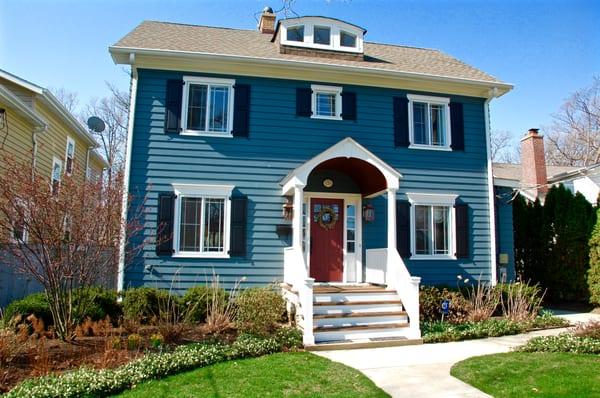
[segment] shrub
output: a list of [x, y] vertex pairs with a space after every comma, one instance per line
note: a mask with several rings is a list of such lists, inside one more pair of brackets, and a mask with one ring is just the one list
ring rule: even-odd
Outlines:
[[583, 324], [578, 325], [574, 331], [573, 334], [578, 337], [585, 337], [594, 339], [600, 341], [600, 321], [590, 321], [590, 322]]
[[237, 308], [236, 320], [236, 325], [240, 331], [260, 335], [267, 335], [283, 317], [285, 310], [285, 302], [280, 292], [271, 287], [264, 288], [253, 288], [242, 291], [238, 296], [235, 301]]
[[542, 310], [536, 318], [530, 323], [530, 327], [534, 329], [541, 329], [553, 327], [566, 327], [571, 324], [565, 319], [560, 317], [554, 316], [552, 312], [546, 310]]
[[209, 305], [213, 304], [213, 300], [218, 301], [223, 306], [227, 305], [228, 295], [224, 289], [220, 288], [215, 289], [209, 285], [202, 285], [193, 287], [187, 290], [182, 299], [182, 303], [188, 308], [185, 319], [186, 321], [195, 323], [202, 322], [206, 322]]
[[466, 301], [463, 295], [458, 291], [452, 291], [446, 288], [440, 288], [432, 286], [421, 286], [420, 291], [420, 319], [424, 322], [433, 322], [441, 320], [441, 304], [443, 300], [449, 300], [450, 304], [449, 313], [443, 318], [450, 323], [458, 323], [465, 320], [467, 312]]
[[132, 334], [127, 337], [127, 346], [128, 350], [136, 350], [141, 347], [142, 337], [138, 334]]
[[45, 293], [35, 293], [27, 296], [22, 299], [11, 302], [6, 308], [4, 315], [4, 322], [7, 326], [16, 316], [23, 320], [32, 314], [43, 321], [45, 325], [53, 325], [53, 320], [52, 315]]
[[494, 287], [488, 284], [477, 281], [477, 284], [472, 285], [467, 291], [466, 298], [467, 302], [466, 306], [467, 310], [467, 319], [472, 322], [478, 322], [490, 319], [498, 306], [500, 299], [500, 294]]
[[527, 321], [533, 321], [539, 312], [543, 298], [539, 285], [530, 286], [529, 283], [504, 284], [501, 288], [495, 288], [501, 303], [502, 315], [506, 318], [516, 322]]
[[[115, 322], [122, 316], [122, 307], [117, 301], [117, 292], [113, 290], [109, 290], [102, 287], [97, 286], [79, 289], [75, 291], [75, 298], [74, 303], [76, 304], [74, 316], [78, 323], [89, 317], [92, 321], [98, 321], [106, 319], [108, 317]], [[85, 308], [78, 307], [77, 303], [86, 303]]]
[[446, 342], [489, 337], [495, 337], [516, 334], [524, 332], [527, 328], [527, 324], [514, 322], [506, 319], [488, 319], [488, 320], [477, 322], [467, 322], [460, 324], [451, 324], [444, 322], [426, 322], [422, 324], [423, 342], [428, 343]]
[[150, 343], [153, 348], [157, 349], [164, 345], [164, 337], [159, 333], [157, 333], [150, 336]]
[[600, 306], [600, 206], [597, 210], [597, 220], [592, 232], [589, 242], [589, 246], [590, 250], [589, 255], [589, 264], [590, 268], [587, 272], [587, 283], [590, 297], [589, 299], [590, 303]]
[[563, 333], [557, 336], [547, 336], [535, 337], [531, 339], [524, 345], [516, 349], [517, 351], [528, 352], [565, 352], [581, 354], [600, 354], [600, 341], [589, 337], [581, 337], [575, 336], [569, 333]]
[[[269, 338], [260, 338], [243, 334], [232, 345], [228, 346], [220, 344], [195, 344], [177, 347], [174, 351], [161, 353], [149, 353], [141, 358], [114, 369], [93, 370], [87, 367], [60, 375], [53, 375], [27, 380], [18, 385], [5, 395], [6, 398], [29, 398], [99, 396], [106, 396], [117, 393], [145, 381], [155, 379], [184, 371], [233, 359], [259, 356], [273, 353], [283, 349], [292, 348], [285, 345], [286, 338], [279, 340], [277, 336]], [[292, 333], [286, 331], [281, 334], [288, 336]]]
[[161, 305], [170, 301], [171, 299], [169, 292], [155, 288], [147, 287], [141, 287], [128, 290], [124, 292], [123, 305], [123, 314], [125, 319], [144, 324], [155, 323], [160, 315]]

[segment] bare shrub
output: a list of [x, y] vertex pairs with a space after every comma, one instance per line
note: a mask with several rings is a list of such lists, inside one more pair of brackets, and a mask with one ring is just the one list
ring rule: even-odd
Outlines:
[[592, 338], [600, 341], [600, 321], [590, 321], [590, 322], [577, 325], [573, 333], [575, 336]]
[[517, 283], [505, 285], [504, 290], [506, 297], [500, 293], [500, 298], [503, 316], [508, 319], [515, 322], [529, 322], [534, 320], [540, 311], [543, 298], [545, 294], [541, 292], [541, 288], [537, 285], [530, 286], [529, 283]]
[[230, 291], [228, 300], [223, 300], [221, 292], [223, 289], [221, 286], [219, 276], [213, 273], [212, 279], [209, 285], [209, 299], [207, 302], [207, 306], [206, 328], [209, 333], [220, 333], [232, 327], [234, 320], [236, 317], [237, 308], [235, 304], [234, 299], [238, 294], [241, 282], [246, 279], [244, 278], [236, 282], [232, 290]]
[[481, 281], [481, 274], [480, 277], [476, 284], [471, 285], [467, 290], [466, 296], [467, 320], [471, 322], [480, 322], [491, 318], [499, 304], [500, 298], [500, 294], [491, 284], [483, 283]]

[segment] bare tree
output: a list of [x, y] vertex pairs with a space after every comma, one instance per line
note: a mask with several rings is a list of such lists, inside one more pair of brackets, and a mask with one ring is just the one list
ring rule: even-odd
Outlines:
[[507, 131], [493, 130], [495, 131], [491, 131], [491, 151], [493, 162], [510, 163], [517, 163], [519, 160], [519, 154], [518, 147], [515, 145], [513, 136]]
[[76, 115], [78, 109], [79, 103], [79, 99], [77, 93], [70, 91], [63, 87], [59, 88], [49, 88], [50, 91], [62, 104], [71, 114]]
[[125, 150], [127, 135], [127, 129], [129, 105], [129, 96], [127, 92], [120, 90], [114, 85], [107, 83], [108, 88], [111, 92], [110, 96], [99, 99], [92, 100], [85, 108], [82, 116], [86, 119], [91, 116], [96, 116], [102, 119], [105, 123], [106, 127], [104, 131], [100, 133], [92, 132], [100, 144], [101, 151], [109, 166], [107, 176], [110, 181], [123, 170], [125, 158]]
[[[120, 241], [121, 221], [122, 187], [121, 175], [117, 176], [111, 184], [83, 179], [81, 175], [75, 174], [71, 177], [63, 175], [59, 183], [37, 173], [28, 164], [8, 156], [3, 159], [4, 169], [0, 174], [0, 243], [4, 249], [3, 265], [12, 266], [18, 272], [33, 278], [44, 287], [54, 322], [55, 331], [60, 338], [67, 340], [74, 338], [74, 328], [83, 319], [78, 319], [92, 302], [93, 297], [79, 294], [75, 300], [75, 294], [106, 279], [106, 275], [115, 275]], [[126, 226], [128, 240], [141, 229], [133, 216]]]
[[600, 77], [594, 77], [592, 85], [576, 92], [564, 103], [559, 112], [553, 115], [554, 121], [550, 127], [545, 129], [546, 145], [546, 157], [549, 164], [575, 166], [587, 166], [598, 163], [600, 159]]

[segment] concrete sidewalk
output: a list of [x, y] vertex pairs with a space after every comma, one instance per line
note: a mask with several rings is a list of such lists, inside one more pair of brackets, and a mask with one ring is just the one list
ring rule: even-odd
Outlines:
[[[358, 369], [393, 397], [446, 397], [450, 398], [467, 397], [490, 397], [479, 390], [451, 376], [450, 369], [453, 364], [470, 357], [490, 354], [507, 352], [536, 336], [555, 335], [567, 331], [566, 327], [517, 335], [449, 343], [427, 344], [422, 345], [380, 348], [313, 352], [316, 354]], [[600, 316], [591, 314], [572, 314], [563, 315], [570, 321], [579, 322], [595, 319], [600, 320]]]

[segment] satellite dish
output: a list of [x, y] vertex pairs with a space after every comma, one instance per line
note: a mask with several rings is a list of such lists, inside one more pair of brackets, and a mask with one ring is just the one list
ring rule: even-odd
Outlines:
[[99, 133], [103, 132], [105, 129], [105, 123], [103, 120], [96, 116], [91, 116], [87, 121], [88, 128], [92, 131]]

